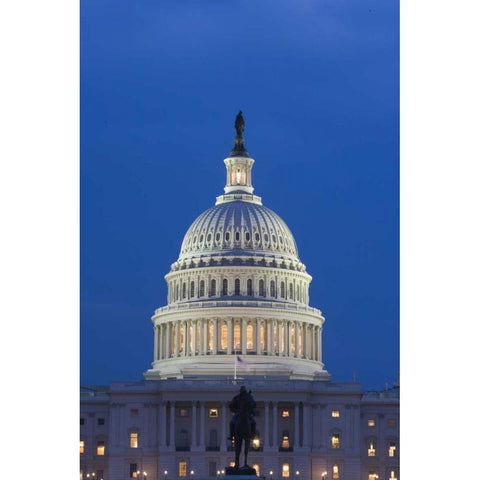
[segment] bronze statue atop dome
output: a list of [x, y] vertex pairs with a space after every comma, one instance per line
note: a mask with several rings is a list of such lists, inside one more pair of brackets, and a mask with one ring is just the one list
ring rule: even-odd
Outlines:
[[234, 125], [237, 133], [237, 136], [242, 136], [244, 130], [245, 124], [245, 122], [243, 118], [242, 111], [240, 110], [236, 117]]

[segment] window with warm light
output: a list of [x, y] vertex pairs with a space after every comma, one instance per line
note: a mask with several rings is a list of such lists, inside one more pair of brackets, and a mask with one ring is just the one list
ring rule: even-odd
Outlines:
[[227, 350], [228, 346], [228, 329], [227, 325], [222, 325], [220, 329], [220, 349], [223, 350]]
[[255, 469], [257, 476], [260, 476], [260, 468], [258, 463], [255, 463], [251, 466]]
[[136, 432], [131, 432], [130, 435], [130, 448], [138, 448], [138, 433]]
[[136, 478], [137, 476], [137, 464], [135, 463], [131, 463], [129, 466], [130, 474], [130, 478]]
[[389, 480], [397, 480], [397, 478], [394, 470], [392, 470], [390, 471]]
[[285, 432], [282, 436], [282, 439], [281, 448], [286, 449], [290, 448], [289, 435], [286, 433]]
[[389, 445], [388, 456], [392, 458], [396, 456], [396, 444], [394, 442], [390, 442]]
[[375, 420], [373, 419], [368, 419], [367, 423], [368, 427], [374, 427], [375, 425]]
[[179, 411], [179, 416], [182, 417], [188, 417], [188, 409], [186, 408], [180, 408]]
[[285, 409], [283, 410], [282, 411], [282, 418], [289, 418], [290, 416], [290, 411], [286, 409]]
[[339, 449], [340, 447], [340, 435], [338, 434], [333, 434], [331, 437], [331, 448], [335, 449]]
[[218, 409], [216, 408], [212, 408], [210, 409], [209, 410], [209, 417], [212, 418], [218, 418]]
[[369, 480], [378, 480], [379, 477], [377, 473], [373, 472], [369, 472], [368, 479]]
[[290, 465], [287, 463], [283, 463], [282, 466], [282, 477], [284, 477], [285, 478], [290, 476]]
[[178, 464], [178, 476], [181, 477], [186, 477], [187, 473], [187, 462], [183, 461], [180, 461]]
[[339, 475], [339, 469], [338, 465], [333, 465], [332, 472], [332, 477], [334, 480], [338, 480], [340, 478]]
[[235, 350], [240, 350], [241, 346], [241, 328], [239, 324], [235, 324], [234, 326], [234, 330], [233, 334], [234, 338], [234, 346]]
[[369, 457], [373, 457], [377, 454], [376, 453], [373, 442], [370, 442], [370, 445], [368, 449], [368, 455]]
[[260, 446], [260, 439], [257, 437], [255, 437], [252, 442], [253, 449], [258, 449]]
[[338, 418], [340, 417], [340, 413], [339, 410], [332, 410], [331, 412], [331, 416], [334, 418]]
[[96, 455], [99, 456], [104, 456], [105, 454], [105, 442], [100, 440], [96, 442], [98, 443], [97, 444]]
[[82, 440], [80, 440], [80, 455], [83, 455], [85, 452], [85, 442]]
[[397, 422], [395, 418], [392, 418], [388, 420], [388, 426], [391, 427], [396, 427], [397, 423]]

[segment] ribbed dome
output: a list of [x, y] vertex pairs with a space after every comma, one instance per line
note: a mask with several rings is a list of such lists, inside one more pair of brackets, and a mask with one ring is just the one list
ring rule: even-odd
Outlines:
[[267, 254], [290, 259], [298, 260], [298, 252], [292, 233], [283, 220], [275, 213], [261, 204], [243, 201], [233, 201], [219, 204], [203, 212], [192, 224], [184, 237], [178, 262], [199, 256], [230, 255], [234, 256]]

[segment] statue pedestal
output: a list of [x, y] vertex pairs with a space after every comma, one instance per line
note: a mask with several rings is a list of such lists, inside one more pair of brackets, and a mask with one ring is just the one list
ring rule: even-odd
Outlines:
[[226, 467], [225, 472], [225, 478], [233, 480], [259, 480], [255, 469], [249, 466], [244, 466], [239, 468], [231, 467]]

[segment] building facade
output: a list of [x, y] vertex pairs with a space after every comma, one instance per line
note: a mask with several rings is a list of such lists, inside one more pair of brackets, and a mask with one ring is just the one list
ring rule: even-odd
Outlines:
[[136, 477], [160, 480], [191, 478], [211, 479], [220, 476], [233, 459], [232, 448], [228, 441], [229, 403], [242, 383], [252, 390], [258, 406], [257, 430], [248, 461], [262, 477], [302, 480], [352, 480], [399, 479], [399, 388], [366, 394], [357, 383], [333, 383], [322, 361], [322, 333], [325, 320], [320, 310], [309, 305], [309, 285], [312, 279], [300, 259], [293, 235], [281, 218], [262, 204], [261, 198], [253, 193], [252, 170], [254, 162], [245, 148], [243, 136], [243, 119], [239, 113], [234, 147], [225, 161], [227, 179], [223, 194], [217, 197], [215, 205], [203, 213], [194, 221], [184, 237], [179, 257], [165, 278], [168, 285], [168, 304], [157, 309], [152, 318], [154, 333], [154, 354], [151, 368], [144, 373], [144, 382], [113, 383], [107, 387], [82, 387], [81, 400], [80, 479], [122, 480]]

